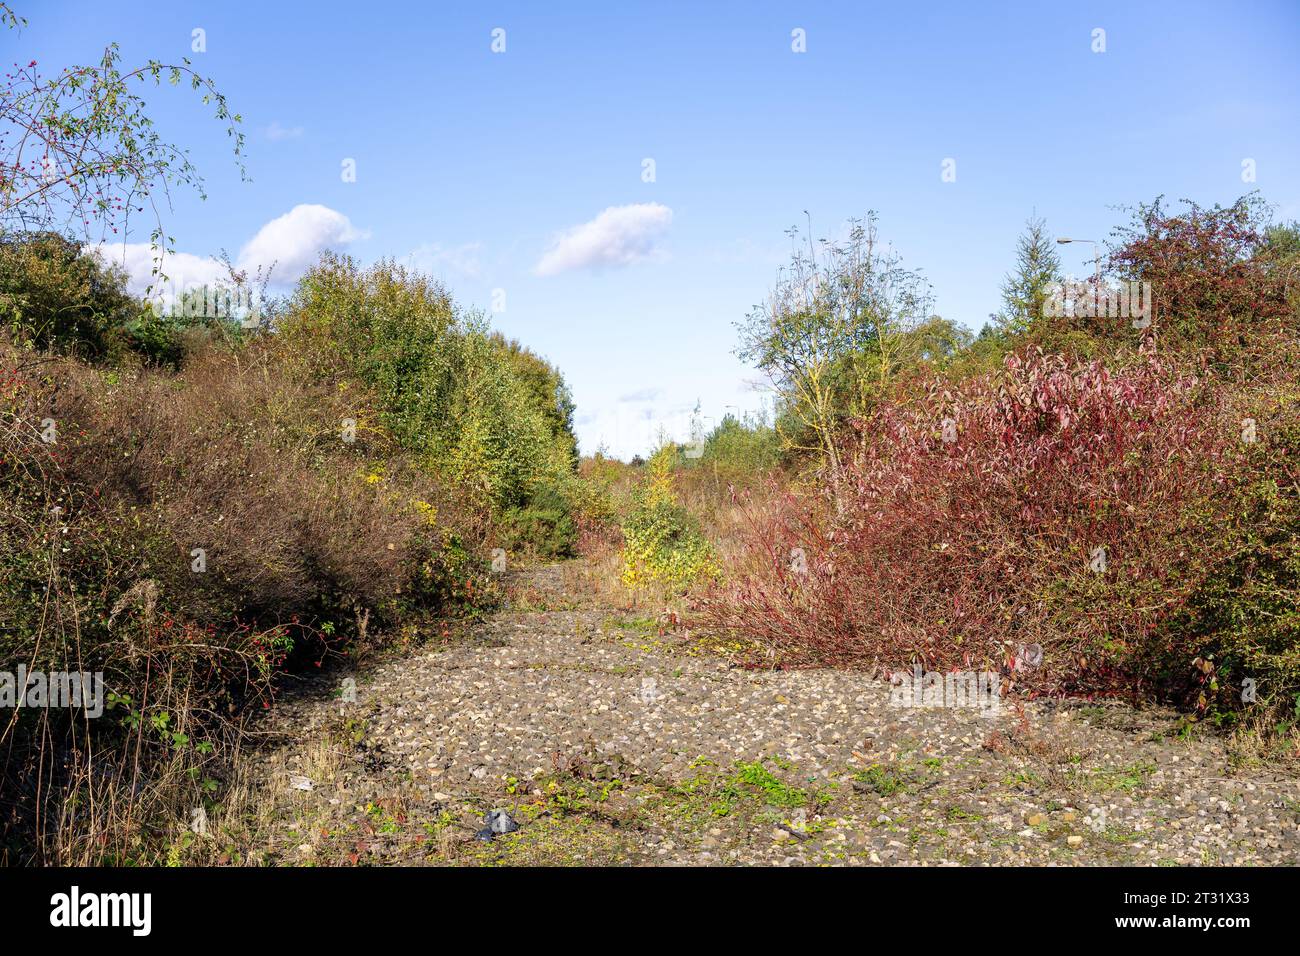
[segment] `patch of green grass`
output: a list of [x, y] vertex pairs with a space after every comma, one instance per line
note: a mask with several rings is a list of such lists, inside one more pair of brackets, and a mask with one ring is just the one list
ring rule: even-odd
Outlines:
[[646, 634], [657, 634], [659, 629], [658, 621], [653, 617], [612, 617], [605, 618], [604, 625], [607, 629], [638, 632]]
[[1005, 776], [1002, 782], [1004, 786], [1022, 789], [1039, 788], [1045, 786], [1045, 780], [1036, 772], [1029, 770], [1018, 770]]
[[[679, 800], [673, 811], [679, 814], [704, 814], [714, 817], [727, 817], [741, 811], [751, 814], [756, 806], [783, 808], [800, 808], [812, 805], [822, 807], [833, 801], [833, 794], [824, 790], [807, 790], [789, 784], [776, 775], [766, 764], [770, 763], [781, 769], [794, 767], [788, 762], [774, 756], [752, 762], [737, 762], [734, 773], [726, 777], [715, 773], [701, 772], [666, 788], [666, 792]], [[690, 764], [691, 769], [702, 770], [715, 766], [713, 761], [700, 757]]]
[[365, 809], [366, 816], [370, 819], [372, 825], [377, 833], [386, 834], [394, 834], [399, 832], [400, 828], [399, 823], [395, 816], [383, 808], [373, 803], [368, 803]]
[[1111, 824], [1098, 832], [1099, 837], [1107, 842], [1118, 845], [1125, 845], [1137, 841], [1141, 835], [1132, 829]]
[[[766, 767], [762, 761], [756, 761], [752, 763], [738, 763], [738, 772], [734, 778], [734, 783], [758, 789], [768, 805], [782, 807], [804, 807], [808, 802], [808, 795], [806, 791], [792, 787], [781, 780]], [[780, 767], [779, 758], [772, 758]]]
[[463, 858], [453, 861], [462, 865], [481, 866], [625, 866], [633, 862], [633, 848], [624, 829], [602, 825], [587, 816], [564, 814], [545, 814], [530, 820], [528, 825], [517, 831], [499, 836], [489, 843], [471, 842], [462, 850]]
[[854, 774], [853, 779], [866, 784], [879, 795], [888, 796], [907, 791], [907, 782], [902, 776], [879, 765], [872, 765]]
[[623, 782], [616, 778], [604, 780], [592, 780], [580, 779], [566, 775], [555, 775], [541, 780], [541, 788], [548, 806], [554, 810], [570, 813], [586, 812], [608, 802], [613, 794], [623, 788]]
[[1091, 774], [1077, 774], [1076, 778], [1088, 789], [1100, 792], [1118, 791], [1130, 792], [1144, 785], [1148, 777], [1157, 769], [1155, 764], [1139, 762], [1120, 768], [1102, 768]]
[[458, 817], [449, 810], [443, 810], [432, 820], [423, 822], [422, 826], [427, 837], [433, 838], [443, 831], [457, 824]]

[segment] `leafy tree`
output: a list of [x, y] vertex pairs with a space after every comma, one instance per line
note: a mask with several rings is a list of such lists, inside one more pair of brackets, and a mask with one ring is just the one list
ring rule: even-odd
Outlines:
[[1259, 254], [1275, 277], [1280, 276], [1286, 301], [1293, 317], [1300, 318], [1300, 221], [1293, 221], [1289, 223], [1273, 225], [1265, 231], [1265, 245]]
[[507, 339], [499, 333], [493, 333], [493, 341], [503, 349], [518, 374], [532, 394], [536, 407], [541, 410], [554, 439], [567, 454], [575, 473], [579, 460], [578, 445], [574, 427], [575, 404], [570, 390], [560, 370], [514, 339]]
[[1265, 231], [1265, 254], [1278, 259], [1284, 259], [1300, 255], [1300, 221], [1294, 220], [1288, 223], [1278, 224], [1268, 227]]
[[843, 468], [836, 438], [846, 410], [845, 359], [859, 356], [852, 388], [857, 397], [882, 393], [896, 369], [905, 334], [919, 326], [929, 313], [929, 286], [918, 273], [903, 268], [900, 257], [880, 240], [873, 211], [864, 220], [851, 220], [848, 240], [838, 243], [823, 240], [815, 245], [809, 237], [806, 252], [798, 243], [798, 229], [788, 231], [796, 245], [788, 269], [783, 270], [767, 300], [753, 310], [739, 326], [741, 345], [737, 353], [766, 373], [782, 397], [783, 414], [777, 418], [782, 437], [792, 451], [817, 453], [825, 464], [834, 486], [838, 487]]
[[699, 462], [700, 466], [728, 483], [742, 484], [761, 478], [779, 464], [781, 448], [778, 434], [762, 414], [750, 414], [741, 418], [728, 413], [707, 435]]
[[[151, 59], [137, 67], [124, 69], [117, 44], [110, 44], [95, 65], [65, 67], [52, 76], [42, 75], [35, 60], [17, 66], [0, 83], [0, 231], [33, 230], [78, 234], [88, 242], [126, 237], [135, 214], [152, 211], [151, 240], [159, 249], [169, 247], [161, 216], [173, 188], [184, 184], [204, 195], [201, 178], [183, 149], [160, 138], [137, 89], [147, 83], [191, 86], [227, 130], [241, 174], [244, 137], [238, 126], [240, 120], [211, 80], [195, 71], [187, 58], [174, 65]], [[0, 23], [18, 30], [26, 23], [5, 4], [0, 4]]]

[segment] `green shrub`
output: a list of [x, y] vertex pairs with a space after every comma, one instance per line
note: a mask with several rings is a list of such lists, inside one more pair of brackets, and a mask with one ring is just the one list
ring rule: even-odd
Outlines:
[[47, 349], [99, 360], [125, 349], [124, 326], [140, 317], [144, 307], [127, 293], [125, 273], [84, 252], [79, 244], [54, 232], [14, 233], [0, 236], [0, 320], [14, 342], [27, 348]]
[[524, 551], [544, 558], [570, 558], [576, 553], [577, 533], [572, 504], [562, 489], [556, 485], [547, 485], [532, 494], [526, 504], [505, 509], [501, 527], [504, 537], [503, 546], [510, 551]]
[[525, 505], [532, 490], [573, 472], [574, 440], [569, 425], [572, 408], [557, 372], [526, 350], [489, 333], [483, 316], [463, 313], [441, 286], [390, 261], [362, 270], [350, 258], [328, 255], [300, 281], [279, 332], [298, 354], [301, 372], [314, 381], [358, 380], [378, 395], [381, 423], [432, 472], [458, 484], [486, 512]]
[[[1258, 417], [1263, 434], [1251, 447], [1241, 477], [1220, 506], [1200, 517], [1223, 530], [1211, 552], [1218, 558], [1160, 634], [1168, 641], [1197, 647], [1200, 661], [1196, 699], [1198, 706], [1224, 716], [1239, 711], [1244, 703], [1268, 703], [1275, 710], [1292, 711], [1300, 695], [1300, 503], [1288, 467], [1300, 453], [1300, 417], [1296, 413], [1294, 388], [1275, 400], [1261, 401], [1250, 411]], [[1243, 680], [1252, 680], [1253, 699], [1243, 702]]]
[[634, 494], [633, 509], [623, 525], [624, 546], [621, 579], [627, 587], [634, 589], [657, 583], [679, 593], [692, 585], [719, 576], [720, 569], [712, 548], [699, 530], [694, 518], [676, 499], [672, 469], [677, 459], [677, 447], [667, 443], [650, 459], [650, 480]]
[[780, 436], [765, 420], [757, 416], [749, 416], [742, 420], [728, 414], [706, 437], [702, 453], [696, 461], [698, 467], [712, 473], [722, 480], [732, 483], [748, 483], [767, 474], [780, 463], [782, 451]]

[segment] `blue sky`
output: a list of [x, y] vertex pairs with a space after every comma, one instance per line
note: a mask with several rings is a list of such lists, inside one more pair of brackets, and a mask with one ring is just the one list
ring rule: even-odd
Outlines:
[[[184, 90], [147, 93], [163, 134], [189, 148], [206, 181], [208, 201], [181, 192], [166, 220], [178, 250], [204, 258], [220, 251], [280, 257], [286, 279], [325, 243], [367, 262], [389, 255], [439, 274], [465, 306], [503, 304], [492, 323], [560, 365], [574, 390], [583, 451], [643, 452], [660, 424], [685, 438], [685, 415], [698, 399], [709, 418], [764, 403], [755, 372], [734, 357], [735, 323], [765, 295], [790, 247], [784, 231], [810, 214], [816, 235], [837, 235], [848, 217], [876, 209], [882, 235], [933, 283], [937, 312], [976, 329], [1000, 304], [999, 290], [1025, 219], [1036, 209], [1055, 234], [1102, 239], [1125, 217], [1115, 206], [1166, 196], [1225, 203], [1256, 187], [1284, 218], [1300, 217], [1300, 4], [1289, 2], [972, 4], [766, 3], [118, 3], [15, 0], [27, 30], [0, 38], [9, 60], [37, 59], [47, 71], [96, 58], [110, 39], [120, 42], [126, 63], [190, 56], [244, 116], [251, 183], [240, 182], [220, 128]], [[1062, 247], [1067, 269], [1088, 272], [1088, 246]], [[205, 30], [207, 52], [191, 53], [193, 29]], [[794, 29], [806, 31], [806, 53], [791, 50]], [[956, 181], [941, 180], [943, 160], [955, 159]], [[1257, 182], [1241, 181], [1245, 159], [1254, 160]], [[356, 182], [343, 182], [342, 162], [356, 162]], [[505, 30], [505, 52], [490, 49], [496, 28]], [[1105, 30], [1105, 52], [1093, 52], [1096, 28]], [[654, 182], [642, 179], [646, 158], [655, 160]]]

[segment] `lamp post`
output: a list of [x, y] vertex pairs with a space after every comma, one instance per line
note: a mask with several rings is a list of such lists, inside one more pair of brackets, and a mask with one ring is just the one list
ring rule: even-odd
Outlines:
[[1093, 240], [1065, 238], [1058, 238], [1056, 242], [1061, 245], [1079, 242], [1091, 243], [1094, 249], [1095, 280], [1098, 288], [1100, 288], [1101, 281], [1100, 276], [1100, 259], [1099, 246], [1097, 242]]

